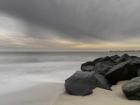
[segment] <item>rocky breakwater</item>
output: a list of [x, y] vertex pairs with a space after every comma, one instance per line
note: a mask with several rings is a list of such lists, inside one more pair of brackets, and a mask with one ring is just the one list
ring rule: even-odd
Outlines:
[[[102, 88], [109, 90], [111, 90], [111, 86], [116, 84], [117, 82], [125, 80], [129, 80], [136, 77], [140, 76], [140, 57], [134, 56], [130, 56], [126, 54], [120, 56], [119, 55], [109, 56], [98, 58], [93, 61], [89, 61], [81, 65], [81, 71], [78, 71], [75, 73], [65, 81], [65, 87], [66, 91], [68, 94], [85, 96], [86, 95], [91, 94], [93, 90], [97, 87]], [[131, 91], [131, 89], [128, 89], [129, 85], [125, 84], [123, 86], [123, 91], [127, 98], [130, 99], [136, 99], [136, 100], [140, 99], [140, 93], [137, 94], [133, 94], [132, 93], [130, 98], [130, 96], [129, 91]], [[137, 89], [138, 89], [140, 89], [140, 85], [138, 85], [136, 90], [132, 90], [137, 93]], [[132, 85], [133, 83], [133, 81], [135, 85], [136, 81], [133, 80], [131, 80]], [[139, 83], [140, 84], [140, 80], [136, 82]], [[133, 85], [131, 88], [135, 89]], [[140, 92], [140, 90], [138, 91]]]

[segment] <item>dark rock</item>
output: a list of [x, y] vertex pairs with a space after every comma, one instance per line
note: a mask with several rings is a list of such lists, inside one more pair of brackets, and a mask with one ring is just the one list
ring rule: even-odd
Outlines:
[[127, 54], [123, 54], [120, 58], [115, 61], [118, 63], [124, 62], [130, 59], [130, 56]]
[[113, 58], [111, 58], [107, 56], [108, 57], [100, 58], [99, 58], [93, 61], [89, 62], [87, 62], [81, 65], [81, 70], [84, 71], [95, 71], [97, 73], [104, 75], [108, 72], [109, 69], [113, 67], [116, 63], [111, 59]]
[[103, 58], [101, 62], [96, 63], [94, 67], [94, 71], [100, 74], [105, 75], [115, 64], [115, 63], [111, 58], [107, 56], [108, 57]]
[[100, 58], [98, 58], [91, 62], [94, 64], [94, 65], [98, 63], [103, 61], [104, 58], [102, 57]]
[[93, 62], [87, 62], [81, 65], [81, 70], [84, 71], [93, 71], [94, 67], [94, 66]]
[[78, 71], [69, 78], [65, 81], [65, 88], [67, 93], [74, 95], [83, 95], [81, 96], [87, 95], [92, 93], [92, 89], [95, 88], [96, 88], [96, 86], [92, 84], [96, 83], [96, 78], [95, 80], [94, 73], [92, 72], [86, 72]]
[[108, 82], [106, 78], [104, 76], [97, 73], [94, 74], [94, 75], [97, 80], [96, 83], [97, 81], [97, 87], [109, 90], [111, 90], [110, 86], [111, 88], [111, 86]]
[[122, 86], [122, 89], [126, 97], [130, 100], [140, 100], [140, 77], [136, 77], [138, 78], [135, 78], [126, 83]]
[[127, 80], [131, 79], [137, 76], [137, 71], [140, 67], [140, 60], [136, 59], [135, 60], [133, 59], [134, 60], [129, 61], [131, 60], [123, 62], [116, 65], [107, 72], [105, 76], [108, 81], [113, 85], [117, 83], [118, 81]]
[[139, 57], [135, 56], [130, 56], [131, 59], [140, 59]]
[[110, 89], [110, 85], [108, 84], [106, 80], [102, 75], [98, 74], [97, 74], [94, 72], [86, 72], [78, 71], [70, 77], [65, 81], [65, 88], [67, 93], [74, 95], [82, 95], [82, 96], [86, 95], [91, 94], [93, 89], [97, 87], [103, 88], [106, 89]]
[[140, 59], [139, 57], [135, 56], [130, 56], [127, 54], [123, 54], [121, 57], [115, 60], [117, 62], [115, 63], [120, 63], [130, 60], [136, 59]]
[[137, 71], [137, 76], [140, 76], [140, 69], [138, 70]]
[[114, 62], [111, 57], [107, 56], [103, 58], [101, 58], [95, 59], [93, 62], [93, 64], [96, 64], [102, 62], [106, 62], [106, 61], [110, 62]]
[[103, 58], [98, 58], [93, 61], [89, 61], [85, 63], [84, 62], [81, 66], [81, 70], [84, 71], [90, 71], [88, 72], [93, 71], [94, 71], [94, 68], [95, 64], [100, 63], [98, 62], [102, 62]]
[[102, 75], [104, 75], [115, 65], [111, 62], [107, 61], [106, 62], [102, 62], [98, 63], [94, 66], [94, 70], [97, 74], [98, 73]]
[[121, 57], [117, 55], [114, 55], [110, 57], [114, 62], [118, 62], [116, 61]]

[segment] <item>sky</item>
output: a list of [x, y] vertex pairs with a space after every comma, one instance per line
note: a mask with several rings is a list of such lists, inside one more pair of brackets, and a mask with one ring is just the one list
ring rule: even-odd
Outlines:
[[0, 51], [9, 49], [12, 50], [34, 50], [57, 51], [80, 51], [117, 50], [140, 50], [140, 0], [0, 0]]

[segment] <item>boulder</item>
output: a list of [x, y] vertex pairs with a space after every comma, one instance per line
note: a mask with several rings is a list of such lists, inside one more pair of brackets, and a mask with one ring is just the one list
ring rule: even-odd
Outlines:
[[70, 94], [75, 95], [79, 95], [84, 96], [92, 93], [92, 90], [96, 88], [97, 87], [103, 88], [106, 89], [108, 89], [109, 91], [110, 87], [110, 86], [105, 78], [101, 75], [94, 72], [86, 72], [78, 71], [66, 80], [65, 81], [65, 88], [67, 93]]
[[104, 76], [97, 73], [94, 74], [94, 75], [97, 81], [96, 80], [97, 84], [97, 87], [109, 90], [111, 90], [110, 86], [111, 88], [111, 86], [108, 82], [106, 78]]
[[107, 57], [95, 59], [94, 61], [87, 62], [81, 65], [81, 70], [84, 71], [95, 71], [97, 73], [104, 75], [108, 72], [109, 69], [113, 67], [116, 63], [112, 60], [113, 58], [112, 56], [112, 58], [107, 56]]
[[90, 71], [88, 72], [93, 71], [94, 67], [94, 66], [93, 62], [87, 62], [81, 65], [81, 70], [84, 71]]
[[137, 76], [137, 71], [140, 67], [140, 62], [136, 60], [131, 60], [133, 61], [126, 61], [118, 64], [113, 67], [107, 72], [105, 76], [108, 81], [113, 85], [115, 85], [118, 81], [127, 80], [131, 79]]
[[102, 61], [104, 62], [100, 62], [96, 64], [95, 65], [93, 70], [97, 73], [102, 74], [100, 75], [104, 75], [115, 65], [114, 62], [110, 61]]
[[121, 63], [127, 61], [131, 58], [128, 54], [123, 54], [121, 57], [116, 60], [116, 63]]
[[140, 77], [136, 77], [138, 78], [135, 78], [124, 84], [122, 87], [123, 92], [128, 99], [131, 100], [140, 100]]

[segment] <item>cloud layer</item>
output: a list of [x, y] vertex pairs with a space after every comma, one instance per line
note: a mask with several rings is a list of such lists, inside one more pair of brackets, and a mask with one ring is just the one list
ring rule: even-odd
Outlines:
[[[140, 8], [140, 0], [0, 0], [0, 11], [8, 14], [19, 21], [19, 20], [23, 21], [17, 26], [22, 27], [22, 29], [16, 29], [23, 35], [23, 39], [25, 38], [32, 39], [35, 44], [36, 41], [42, 44], [39, 46], [47, 45], [52, 49], [62, 49], [68, 46], [68, 48], [72, 49], [81, 48], [88, 48], [88, 49], [92, 48], [99, 49], [97, 48], [103, 49], [106, 43], [106, 47], [116, 46], [116, 48], [121, 44], [125, 43], [124, 48], [130, 47], [126, 46], [131, 39], [138, 39], [131, 44], [132, 48], [139, 47], [140, 46], [136, 46], [136, 42], [140, 41], [140, 16], [139, 12]], [[9, 24], [6, 20], [4, 24]], [[25, 41], [26, 45], [28, 43]]]

